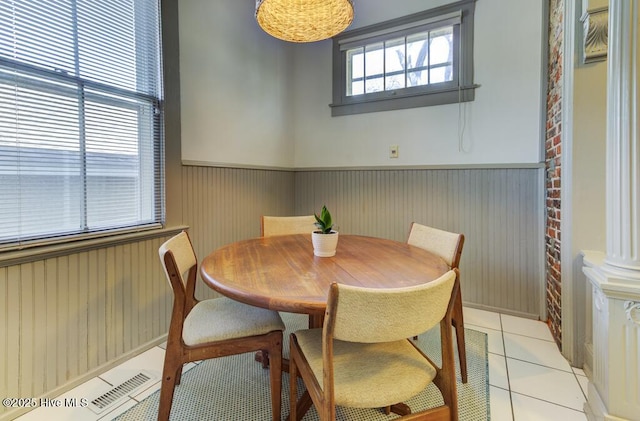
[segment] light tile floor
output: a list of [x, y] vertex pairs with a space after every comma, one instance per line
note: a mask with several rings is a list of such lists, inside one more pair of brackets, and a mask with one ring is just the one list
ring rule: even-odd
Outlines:
[[[545, 323], [466, 307], [464, 313], [466, 327], [488, 333], [491, 421], [547, 421], [551, 420], [584, 421], [586, 417], [582, 409], [585, 402], [587, 379], [582, 370], [571, 367], [559, 352]], [[104, 413], [96, 414], [87, 408], [38, 408], [18, 418], [19, 421], [47, 420], [76, 420], [80, 421], [111, 420], [159, 389], [164, 350], [160, 345], [141, 354], [64, 394], [59, 399], [94, 397], [142, 370], [158, 379], [155, 383], [142, 390], [135, 391], [117, 407], [107, 409]], [[185, 371], [196, 365], [190, 364], [184, 367]]]
[[484, 332], [488, 334], [491, 421], [547, 421], [551, 420], [582, 421], [587, 419], [583, 411], [583, 406], [586, 400], [587, 379], [581, 369], [572, 368], [559, 351], [546, 324], [538, 321], [469, 308], [464, 308], [464, 319], [466, 327]]

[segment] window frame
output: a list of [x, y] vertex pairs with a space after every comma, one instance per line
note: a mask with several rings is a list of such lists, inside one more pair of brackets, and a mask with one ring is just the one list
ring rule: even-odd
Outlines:
[[[117, 242], [124, 238], [136, 238], [141, 235], [148, 236], [151, 230], [162, 232], [166, 216], [165, 192], [164, 83], [161, 3], [157, 2], [158, 21], [152, 27], [156, 32], [140, 40], [142, 44], [151, 42], [152, 37], [157, 39], [151, 45], [157, 49], [152, 57], [156, 62], [157, 84], [152, 93], [145, 92], [149, 85], [139, 89], [127, 89], [110, 82], [94, 80], [40, 63], [32, 64], [20, 59], [0, 57], [0, 68], [8, 72], [15, 72], [13, 77], [4, 75], [5, 81], [13, 82], [18, 88], [50, 93], [70, 98], [77, 97], [78, 107], [78, 154], [81, 165], [78, 174], [83, 196], [78, 229], [62, 229], [0, 240], [0, 255], [15, 252], [24, 260], [23, 250], [29, 250], [28, 255], [34, 254], [33, 248], [41, 249], [46, 256], [69, 248], [60, 244], [81, 242], [88, 244], [105, 243], [109, 241]], [[138, 152], [134, 155], [137, 165], [138, 188], [147, 191], [146, 198], [138, 203], [138, 211], [150, 204], [149, 219], [140, 218], [130, 223], [121, 223], [114, 220], [112, 224], [89, 227], [87, 223], [88, 193], [88, 177], [91, 170], [87, 166], [88, 157], [100, 154], [85, 150], [87, 139], [85, 105], [89, 103], [137, 112], [147, 108], [152, 110], [145, 122], [138, 115]], [[135, 32], [147, 30], [148, 21], [141, 21], [136, 24]], [[149, 130], [145, 133], [151, 135], [143, 143], [140, 128], [147, 123]], [[147, 50], [138, 43], [132, 51], [136, 57]], [[139, 64], [135, 72], [137, 84], [147, 80], [137, 80], [137, 75], [144, 70]], [[142, 174], [144, 166], [152, 177], [143, 180]], [[147, 148], [146, 157], [151, 159], [143, 158], [142, 147]], [[0, 267], [6, 264], [5, 259], [0, 259]], [[121, 157], [115, 157], [114, 162], [121, 162]], [[79, 60], [76, 50], [75, 63]], [[136, 1], [133, 7], [140, 7]]]
[[[339, 116], [438, 105], [474, 101], [476, 86], [473, 81], [473, 43], [475, 0], [463, 0], [457, 2], [391, 20], [345, 32], [333, 38], [333, 101], [331, 105], [331, 116]], [[453, 81], [363, 94], [351, 96], [347, 96], [347, 46], [364, 46], [372, 43], [392, 40], [399, 37], [435, 29], [452, 20], [452, 15], [459, 12], [460, 24], [453, 24], [453, 71], [456, 76]]]

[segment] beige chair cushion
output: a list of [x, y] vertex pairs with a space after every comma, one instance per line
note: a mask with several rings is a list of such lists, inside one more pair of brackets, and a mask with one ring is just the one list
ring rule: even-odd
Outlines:
[[278, 313], [274, 311], [248, 305], [223, 297], [199, 302], [186, 317], [183, 327], [183, 340], [186, 345], [192, 346], [204, 343], [234, 338], [258, 335], [277, 330], [284, 330], [284, 325]]
[[445, 231], [416, 223], [413, 223], [407, 242], [410, 245], [422, 248], [439, 256], [451, 267], [456, 256], [457, 246], [460, 239], [460, 234]]
[[171, 286], [171, 281], [164, 262], [165, 254], [170, 251], [173, 255], [179, 273], [181, 277], [181, 281], [185, 286], [186, 279], [184, 275], [190, 269], [198, 263], [189, 238], [186, 232], [183, 231], [168, 240], [159, 248], [159, 254], [166, 277]]
[[449, 271], [437, 279], [431, 282], [415, 286], [389, 289], [366, 288], [348, 285], [339, 285], [338, 304], [335, 317], [334, 338], [346, 341], [365, 343], [394, 341], [420, 334], [430, 329], [442, 320], [445, 315], [450, 299], [456, 276], [455, 271]]
[[[337, 405], [352, 407], [381, 407], [394, 404], [409, 399], [424, 390], [436, 375], [436, 370], [415, 348], [408, 340], [404, 339], [399, 341], [368, 344], [334, 340], [334, 372], [335, 400]], [[322, 388], [323, 386], [322, 329], [299, 330], [295, 334], [299, 345]]]

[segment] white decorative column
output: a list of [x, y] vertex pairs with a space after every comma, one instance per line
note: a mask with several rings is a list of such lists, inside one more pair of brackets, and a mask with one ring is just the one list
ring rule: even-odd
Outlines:
[[609, 0], [607, 102], [607, 140], [606, 223], [607, 253], [585, 252], [585, 272], [592, 285], [593, 366], [588, 391], [588, 401], [585, 407], [589, 420], [640, 420], [640, 131], [638, 78], [640, 74], [638, 24], [640, 0]]

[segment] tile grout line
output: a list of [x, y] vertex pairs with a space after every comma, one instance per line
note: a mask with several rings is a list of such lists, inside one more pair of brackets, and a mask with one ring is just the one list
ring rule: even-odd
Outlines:
[[525, 338], [534, 339], [538, 340], [555, 344], [555, 341], [551, 340], [549, 340], [534, 336], [525, 335], [518, 333], [506, 331], [507, 332], [502, 332], [510, 335], [520, 336]]
[[584, 411], [579, 409], [574, 408], [566, 405], [540, 398], [533, 396], [528, 395], [520, 392], [512, 392], [512, 393], [532, 399], [533, 399], [553, 405], [572, 410], [577, 412], [584, 413]]
[[[580, 389], [582, 393], [585, 398], [585, 403], [588, 399], [586, 392], [583, 388], [578, 378], [578, 374], [574, 371], [572, 370], [573, 373]], [[585, 377], [586, 379], [586, 376], [582, 376]], [[588, 378], [587, 379], [588, 381]]]
[[509, 359], [516, 361], [522, 362], [533, 365], [546, 368], [549, 369], [558, 371], [563, 373], [572, 374], [575, 376], [575, 372], [572, 371], [574, 370], [566, 370], [553, 367], [543, 364], [530, 361], [514, 357], [508, 357], [505, 355], [506, 358]]
[[507, 357], [506, 346], [504, 336], [504, 329], [502, 319], [502, 314], [499, 314], [500, 328], [502, 344], [504, 355], [504, 360], [507, 383], [509, 390], [509, 404], [510, 402], [512, 421], [516, 421], [513, 403], [511, 386], [510, 382], [509, 369], [507, 362]]

